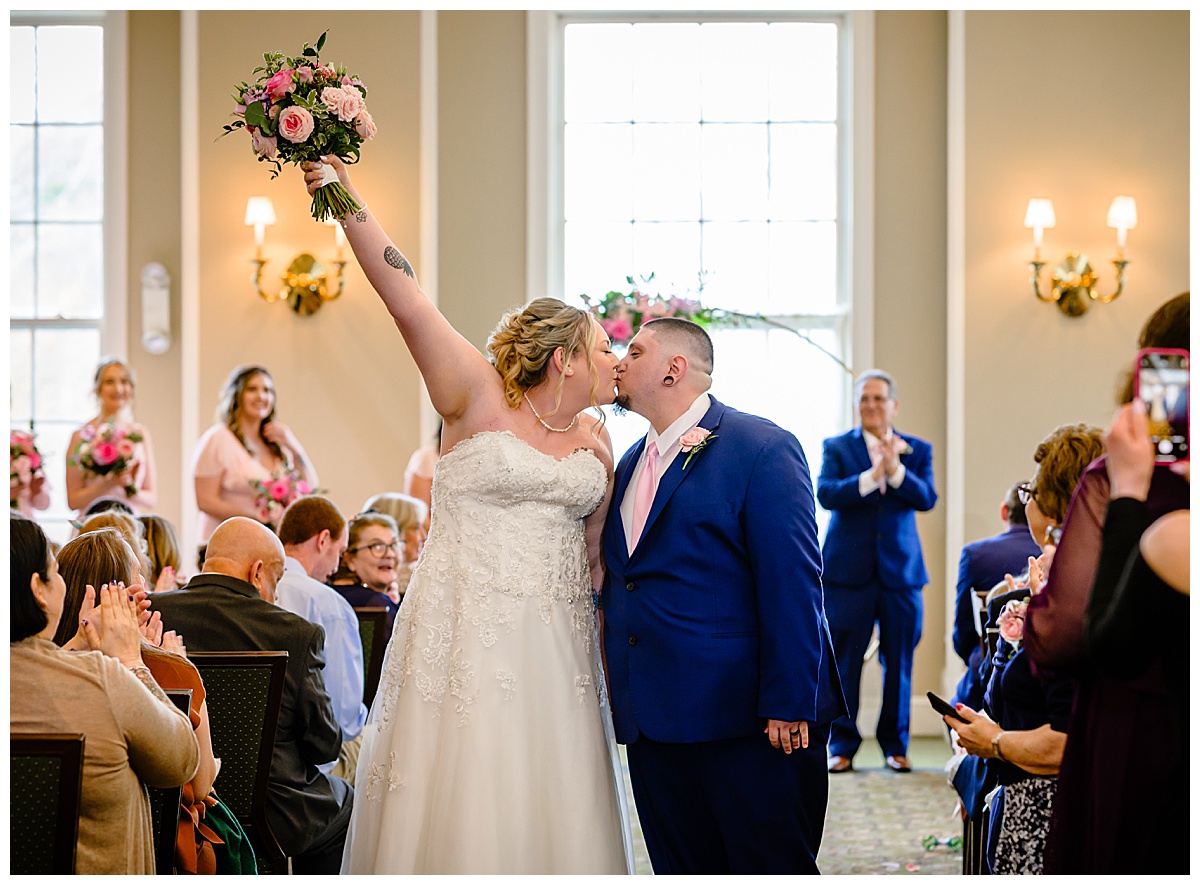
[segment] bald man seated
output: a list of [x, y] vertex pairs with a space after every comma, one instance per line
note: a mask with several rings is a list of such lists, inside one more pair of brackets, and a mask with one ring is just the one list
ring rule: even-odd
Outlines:
[[284, 572], [284, 549], [278, 538], [258, 521], [235, 516], [220, 524], [209, 540], [203, 571], [180, 590], [153, 595], [153, 608], [159, 611], [166, 627], [187, 637], [187, 649], [198, 652], [287, 651], [289, 658], [269, 779], [267, 818], [273, 834], [291, 860], [294, 874], [338, 874], [352, 805], [353, 790], [343, 779], [321, 773], [320, 766], [338, 759], [342, 736], [322, 677], [325, 664], [323, 628], [275, 605], [276, 585]]

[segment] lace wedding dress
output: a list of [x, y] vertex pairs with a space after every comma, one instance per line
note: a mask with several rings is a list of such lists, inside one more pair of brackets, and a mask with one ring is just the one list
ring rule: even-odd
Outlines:
[[599, 459], [584, 449], [558, 461], [507, 432], [488, 431], [464, 440], [437, 462], [434, 481], [435, 510], [429, 537], [398, 615], [361, 747], [353, 812], [342, 868], [342, 873], [611, 874], [633, 873], [628, 814], [601, 669], [582, 521], [603, 499], [607, 477]]

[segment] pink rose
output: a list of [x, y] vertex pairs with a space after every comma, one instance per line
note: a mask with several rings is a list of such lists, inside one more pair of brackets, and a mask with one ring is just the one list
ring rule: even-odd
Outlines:
[[290, 483], [285, 479], [281, 478], [272, 482], [268, 488], [268, 494], [274, 501], [281, 502], [286, 501], [291, 491]]
[[272, 100], [277, 100], [282, 98], [289, 93], [294, 91], [293, 74], [294, 72], [290, 69], [279, 71], [268, 80], [264, 88]]
[[279, 119], [279, 132], [284, 138], [293, 143], [301, 143], [307, 140], [314, 130], [314, 120], [311, 113], [307, 110], [293, 105], [282, 112]]
[[314, 75], [313, 69], [309, 66], [301, 66], [296, 69], [297, 80], [301, 83], [306, 84], [313, 83]]
[[268, 159], [274, 158], [277, 152], [278, 144], [277, 138], [273, 136], [265, 136], [257, 127], [249, 127], [251, 131], [252, 145], [254, 151], [258, 154]]
[[337, 116], [340, 121], [347, 122], [354, 120], [364, 108], [363, 100], [360, 94], [355, 91], [334, 87], [326, 87], [321, 94], [321, 99], [326, 108]]
[[11, 461], [10, 474], [16, 474], [21, 483], [27, 483], [31, 478], [31, 470], [29, 458], [25, 455], [21, 455]]
[[118, 454], [123, 458], [127, 459], [132, 457], [136, 449], [135, 443], [128, 439], [122, 439], [115, 443]]
[[1028, 603], [1024, 601], [1011, 600], [1005, 606], [998, 619], [998, 626], [1001, 638], [1014, 646], [1022, 640], [1023, 634], [1024, 621]]
[[688, 452], [705, 441], [709, 436], [711, 431], [700, 427], [696, 427], [685, 433], [680, 439], [681, 451]]
[[118, 451], [116, 446], [112, 443], [105, 440], [98, 441], [92, 450], [92, 456], [93, 460], [97, 465], [104, 466], [110, 465], [115, 462], [118, 456]]
[[299, 480], [296, 488], [299, 495], [308, 495], [311, 491], [311, 486], [304, 480]]
[[368, 111], [364, 107], [354, 119], [356, 133], [365, 140], [372, 140], [377, 133], [377, 127]]
[[36, 470], [40, 468], [42, 463], [42, 460], [39, 454], [35, 450], [29, 452], [27, 456], [31, 470]]
[[633, 335], [633, 328], [631, 323], [627, 320], [620, 318], [610, 319], [600, 320], [601, 325], [609, 336], [611, 340], [616, 343], [626, 343]]

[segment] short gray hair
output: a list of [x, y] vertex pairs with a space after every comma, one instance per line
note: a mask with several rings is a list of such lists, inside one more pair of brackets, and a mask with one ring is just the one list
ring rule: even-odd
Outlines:
[[855, 382], [853, 393], [853, 397], [856, 402], [861, 399], [862, 391], [867, 381], [874, 379], [882, 380], [887, 384], [889, 398], [893, 400], [897, 400], [897, 395], [896, 386], [892, 377], [889, 373], [880, 369], [872, 368], [865, 371], [859, 375]]

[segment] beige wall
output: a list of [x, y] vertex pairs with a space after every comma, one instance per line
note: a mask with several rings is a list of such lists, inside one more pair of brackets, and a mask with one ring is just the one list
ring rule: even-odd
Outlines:
[[[955, 110], [947, 111], [948, 14], [935, 12], [879, 12], [875, 17], [875, 363], [894, 372], [901, 386], [900, 427], [932, 441], [941, 503], [919, 521], [932, 580], [926, 594], [925, 639], [918, 650], [914, 689], [939, 687], [958, 542], [994, 533], [998, 498], [1008, 483], [1028, 475], [1035, 443], [1060, 421], [1109, 419], [1116, 373], [1131, 359], [1136, 330], [1155, 305], [1188, 286], [1188, 13], [972, 12], [965, 14], [964, 205], [964, 230], [948, 234], [947, 134]], [[249, 74], [267, 47], [294, 52], [332, 25], [325, 56], [352, 63], [368, 86], [380, 137], [366, 146], [355, 180], [397, 243], [420, 268], [420, 33], [418, 12], [212, 12], [199, 12], [199, 292], [199, 421], [207, 427], [220, 385], [234, 364], [257, 360], [272, 369], [278, 387], [280, 416], [306, 444], [334, 501], [352, 514], [370, 493], [399, 487], [406, 457], [420, 443], [418, 376], [382, 306], [352, 263], [347, 270], [347, 295], [309, 319], [256, 298], [248, 280], [253, 236], [241, 223], [247, 195], [271, 195], [280, 221], [267, 234], [268, 276], [278, 274], [296, 251], [332, 255], [332, 232], [313, 223], [295, 169], [270, 182], [266, 165], [254, 163], [244, 134], [214, 140], [229, 117], [231, 85]], [[437, 298], [452, 323], [480, 349], [499, 313], [525, 300], [526, 200], [525, 14], [518, 12], [442, 12], [437, 15]], [[180, 272], [179, 139], [173, 124], [147, 139], [145, 106], [169, 115], [178, 89], [179, 13], [130, 12], [130, 294], [142, 264], [155, 259]], [[1025, 203], [1033, 194], [1054, 198], [1060, 225], [1046, 234], [1047, 259], [1055, 263], [1069, 248], [1088, 251], [1110, 289], [1114, 233], [1104, 226], [1106, 206], [1117, 192], [1137, 197], [1141, 222], [1129, 237], [1129, 287], [1121, 299], [1072, 321], [1028, 292], [1029, 233], [1021, 226]], [[139, 375], [139, 413], [155, 434], [165, 514], [177, 519], [186, 460], [180, 461], [180, 349], [158, 358], [139, 351], [140, 307], [134, 297], [130, 317], [131, 360]], [[963, 323], [947, 320], [949, 244], [965, 249], [966, 301]], [[947, 377], [947, 350], [964, 348], [967, 401], [953, 404]], [[947, 489], [961, 497], [963, 517], [948, 525]], [[962, 469], [951, 473], [946, 452], [962, 446]], [[948, 425], [958, 406], [966, 419]], [[1062, 52], [1067, 37], [1080, 51]]]

